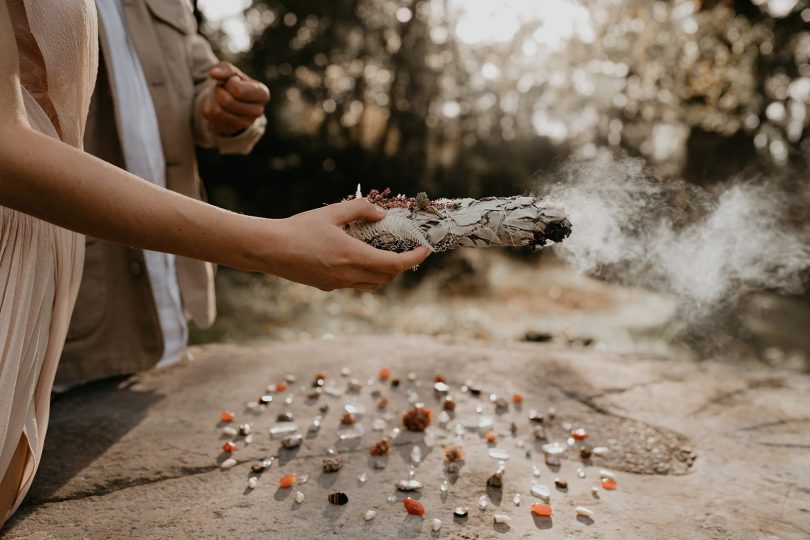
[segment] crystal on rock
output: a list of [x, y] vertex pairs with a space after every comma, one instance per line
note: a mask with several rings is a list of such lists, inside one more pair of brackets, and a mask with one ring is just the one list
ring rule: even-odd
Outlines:
[[351, 404], [346, 404], [344, 407], [344, 411], [350, 414], [357, 416], [361, 416], [365, 415], [366, 411], [365, 407], [361, 405]]
[[252, 434], [248, 434], [250, 435], [245, 436], [244, 441], [245, 445], [248, 445], [252, 443], [253, 441], [253, 436]]
[[422, 453], [421, 449], [418, 445], [414, 445], [410, 453], [410, 458], [413, 463], [417, 463], [421, 462], [422, 457]]
[[515, 506], [520, 506], [521, 499], [520, 494], [515, 494], [513, 498], [513, 502]]
[[488, 452], [488, 456], [493, 459], [500, 460], [504, 461], [509, 460], [510, 456], [506, 451], [496, 448], [491, 448]]
[[577, 476], [580, 478], [585, 478], [586, 474], [584, 469], [580, 468], [577, 468]]
[[236, 436], [237, 435], [237, 431], [234, 427], [230, 426], [226, 426], [222, 428], [222, 435], [230, 437]]
[[325, 386], [323, 391], [328, 395], [335, 397], [338, 397], [343, 395], [343, 390], [337, 387], [333, 386], [329, 385], [331, 386]]
[[371, 429], [375, 431], [381, 431], [385, 430], [387, 426], [387, 422], [383, 419], [381, 418], [377, 418], [373, 420], [371, 425]]
[[611, 471], [604, 469], [600, 469], [599, 473], [601, 478], [607, 478], [611, 479], [615, 481], [617, 479], [616, 474]]
[[364, 433], [364, 428], [359, 424], [350, 429], [346, 430], [342, 430], [339, 434], [339, 440], [344, 441], [360, 438]]
[[252, 431], [252, 425], [248, 423], [244, 423], [246, 424], [241, 424], [239, 427], [239, 431], [240, 435], [246, 436], [250, 434]]
[[294, 424], [279, 424], [270, 428], [270, 435], [273, 436], [280, 435], [284, 435], [298, 431], [298, 426]]
[[494, 514], [493, 517], [493, 522], [496, 524], [506, 524], [510, 521], [510, 517], [508, 515], [502, 514]]
[[299, 447], [303, 441], [303, 435], [299, 434], [292, 434], [294, 435], [289, 435], [281, 439], [281, 445], [287, 449], [291, 449]]
[[440, 519], [434, 518], [433, 518], [431, 522], [431, 530], [435, 532], [440, 530], [442, 525], [442, 521]]
[[443, 480], [441, 484], [440, 483], [440, 488], [439, 488], [441, 493], [447, 493], [449, 488], [449, 484], [448, 484], [447, 480]]
[[363, 472], [358, 477], [358, 481], [362, 484], [366, 483], [368, 479], [367, 473]]
[[577, 506], [575, 510], [577, 516], [583, 517], [591, 519], [593, 518], [594, 514], [593, 510], [583, 506]]
[[483, 510], [487, 508], [488, 504], [488, 501], [486, 495], [481, 495], [478, 501], [479, 505], [479, 509]]
[[374, 519], [376, 516], [377, 512], [374, 510], [369, 510], [365, 513], [364, 517], [365, 521], [369, 521]]
[[593, 455], [600, 456], [604, 456], [608, 454], [609, 452], [609, 448], [605, 447], [594, 447], [592, 450]]
[[533, 465], [532, 468], [533, 475], [536, 477], [538, 477], [541, 475], [541, 471], [539, 467], [537, 465]]
[[391, 495], [386, 499], [388, 503], [393, 503], [397, 501], [397, 497], [395, 495]]
[[237, 464], [236, 460], [233, 458], [226, 458], [219, 466], [223, 469], [227, 469], [231, 468]]
[[532, 482], [530, 493], [534, 496], [547, 501], [550, 499], [551, 493], [549, 488], [545, 485], [538, 482]]
[[406, 480], [401, 480], [396, 483], [396, 488], [401, 491], [409, 492], [414, 491], [421, 490], [423, 486], [423, 483], [417, 480], [413, 479]]
[[269, 457], [261, 460], [255, 463], [251, 467], [252, 471], [258, 473], [264, 472], [266, 470], [271, 467], [274, 461], [274, 457]]
[[294, 499], [297, 504], [299, 504], [303, 503], [305, 497], [304, 493], [300, 491], [296, 491], [294, 495]]
[[450, 386], [443, 382], [436, 382], [433, 387], [435, 392], [440, 394], [444, 394], [448, 392], [449, 392]]
[[448, 423], [451, 419], [449, 414], [446, 410], [442, 410], [439, 414], [437, 418], [439, 423], [443, 425]]
[[254, 476], [251, 476], [248, 480], [248, 487], [250, 490], [257, 488], [258, 478]]

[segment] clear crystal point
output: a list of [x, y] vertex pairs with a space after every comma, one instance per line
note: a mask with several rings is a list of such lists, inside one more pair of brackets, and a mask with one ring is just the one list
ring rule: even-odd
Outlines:
[[422, 453], [421, 449], [418, 445], [414, 445], [410, 453], [410, 457], [412, 462], [415, 463], [420, 463], [422, 458]]

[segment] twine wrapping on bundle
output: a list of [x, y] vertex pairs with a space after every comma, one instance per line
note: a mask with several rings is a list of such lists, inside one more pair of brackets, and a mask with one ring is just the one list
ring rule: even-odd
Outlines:
[[[571, 225], [561, 208], [529, 196], [498, 197], [429, 200], [424, 193], [412, 199], [402, 196], [390, 197], [388, 189], [381, 193], [374, 190], [367, 197], [371, 202], [386, 209], [386, 216], [378, 222], [357, 221], [346, 225], [347, 233], [377, 248], [397, 252], [407, 251], [419, 246], [425, 246], [436, 252], [466, 247], [479, 248], [498, 246], [539, 248], [550, 242], [561, 242], [571, 233]], [[361, 196], [358, 185], [357, 197]]]

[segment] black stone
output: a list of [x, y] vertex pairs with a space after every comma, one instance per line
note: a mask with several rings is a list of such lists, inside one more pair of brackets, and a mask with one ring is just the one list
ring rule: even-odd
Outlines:
[[344, 505], [348, 503], [348, 497], [346, 493], [342, 492], [335, 492], [328, 495], [328, 501], [333, 504], [340, 505]]

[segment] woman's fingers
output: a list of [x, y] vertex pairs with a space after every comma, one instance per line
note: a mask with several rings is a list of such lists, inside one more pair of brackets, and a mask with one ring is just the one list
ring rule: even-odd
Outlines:
[[419, 265], [430, 255], [431, 250], [423, 246], [419, 246], [413, 250], [401, 253], [380, 250], [364, 244], [369, 250], [363, 250], [364, 266], [370, 270], [390, 274], [396, 274]]

